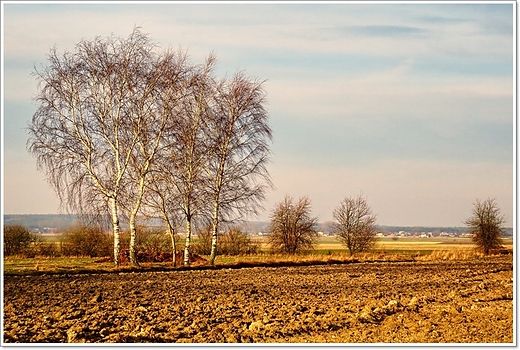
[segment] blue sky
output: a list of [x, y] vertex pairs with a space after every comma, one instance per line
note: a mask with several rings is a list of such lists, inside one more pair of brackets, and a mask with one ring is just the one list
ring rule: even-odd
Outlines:
[[162, 2], [151, 3], [29, 3], [3, 2], [3, 211], [8, 214], [59, 213], [59, 201], [25, 149], [27, 135], [24, 130], [36, 108], [32, 98], [36, 92], [36, 81], [30, 76], [34, 66], [46, 65], [46, 55], [55, 44], [59, 51], [70, 50], [82, 39], [112, 35], [126, 37], [137, 24], [162, 46], [187, 49], [194, 62], [200, 62], [213, 50], [218, 58], [217, 73], [221, 76], [243, 69], [251, 76], [265, 79], [271, 125], [274, 134], [272, 163], [268, 166], [276, 188], [268, 194], [264, 213], [256, 219], [267, 220], [271, 208], [287, 194], [296, 197], [307, 195], [313, 202], [313, 213], [321, 221], [331, 220], [333, 210], [345, 196], [365, 195], [382, 225], [462, 226], [476, 199], [496, 198], [510, 227], [513, 223], [515, 122], [514, 75], [514, 3], [364, 3], [346, 2], [324, 3], [224, 3], [214, 4]]

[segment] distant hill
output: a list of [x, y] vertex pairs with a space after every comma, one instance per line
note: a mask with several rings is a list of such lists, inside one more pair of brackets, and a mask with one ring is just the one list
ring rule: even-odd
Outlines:
[[[48, 228], [58, 232], [65, 228], [79, 222], [76, 215], [58, 214], [4, 214], [4, 225], [22, 225], [32, 230], [37, 229], [41, 232], [46, 232]], [[411, 233], [446, 232], [453, 233], [457, 235], [468, 232], [466, 227], [433, 227], [411, 226], [378, 226], [378, 230], [383, 233], [398, 232], [402, 231]], [[260, 221], [249, 221], [238, 224], [244, 230], [251, 233], [268, 232], [269, 223]], [[332, 233], [332, 222], [318, 223], [317, 230], [326, 233]], [[505, 237], [513, 236], [513, 228], [506, 228]]]
[[19, 225], [24, 226], [31, 230], [37, 229], [41, 232], [54, 231], [60, 231], [65, 228], [74, 224], [77, 223], [77, 215], [53, 214], [29, 214], [25, 215], [19, 214], [9, 215], [11, 214], [4, 214], [4, 225]]

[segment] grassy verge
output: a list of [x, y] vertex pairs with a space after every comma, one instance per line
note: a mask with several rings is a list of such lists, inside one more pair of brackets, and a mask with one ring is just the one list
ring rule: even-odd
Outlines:
[[113, 273], [139, 271], [162, 271], [194, 269], [261, 267], [297, 266], [314, 265], [360, 263], [365, 262], [403, 262], [426, 261], [451, 261], [477, 259], [484, 257], [482, 253], [468, 250], [426, 251], [420, 251], [368, 252], [351, 255], [343, 252], [339, 252], [328, 254], [313, 253], [296, 255], [266, 254], [235, 256], [218, 256], [214, 267], [198, 265], [189, 268], [181, 267], [173, 268], [171, 262], [151, 263], [142, 263], [139, 270], [126, 265], [117, 268], [111, 263], [99, 263], [97, 258], [76, 257], [58, 258], [4, 258], [4, 275], [31, 275], [54, 274], [103, 273]]
[[[482, 254], [475, 251], [469, 240], [453, 238], [436, 239], [428, 238], [424, 239], [408, 238], [391, 239], [387, 238], [378, 240], [377, 244], [371, 252], [355, 254], [351, 257], [346, 248], [333, 238], [327, 237], [319, 240], [315, 250], [307, 253], [295, 255], [272, 254], [264, 247], [260, 253], [253, 255], [231, 256], [217, 256], [215, 268], [235, 268], [251, 266], [284, 266], [345, 263], [381, 261], [429, 261], [452, 260], [465, 260], [483, 258]], [[97, 262], [100, 258], [76, 257], [59, 257], [53, 258], [37, 257], [33, 258], [13, 257], [4, 257], [3, 271], [5, 275], [53, 274], [58, 273], [94, 273], [136, 271], [131, 266], [122, 266], [116, 269], [112, 262]], [[173, 270], [171, 262], [163, 262], [161, 263], [142, 263], [140, 271]], [[505, 244], [507, 248], [512, 248], [512, 241]], [[196, 266], [193, 268], [212, 268], [205, 266]]]

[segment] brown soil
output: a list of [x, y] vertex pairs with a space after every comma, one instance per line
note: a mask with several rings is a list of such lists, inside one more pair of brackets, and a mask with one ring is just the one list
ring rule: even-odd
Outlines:
[[162, 272], [68, 275], [4, 276], [4, 341], [25, 343], [44, 342], [185, 342], [208, 343], [220, 342], [375, 343], [405, 342], [410, 343], [513, 343], [513, 265], [511, 256], [474, 261], [454, 262], [368, 263], [320, 266], [199, 270]]

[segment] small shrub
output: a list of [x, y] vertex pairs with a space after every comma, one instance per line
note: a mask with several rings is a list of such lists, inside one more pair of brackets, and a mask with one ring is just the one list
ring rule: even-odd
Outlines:
[[94, 257], [109, 256], [113, 254], [113, 244], [112, 237], [97, 227], [77, 226], [69, 228], [62, 236], [61, 241], [61, 251], [64, 256], [85, 256]]
[[246, 233], [241, 231], [240, 228], [234, 227], [224, 233], [219, 239], [217, 249], [218, 254], [225, 255], [240, 255], [255, 254], [259, 252], [259, 247], [257, 243], [252, 240], [250, 236]]
[[36, 234], [31, 234], [29, 230], [25, 227], [18, 225], [8, 225], [4, 227], [4, 255], [10, 255], [25, 254], [29, 252], [32, 243], [37, 240]]
[[[171, 238], [164, 229], [142, 226], [138, 226], [136, 229], [136, 237], [135, 246], [136, 252], [143, 251], [151, 251], [159, 253], [164, 252], [172, 252], [171, 242]], [[120, 231], [120, 244], [121, 250], [128, 250], [130, 247], [130, 233], [127, 229], [123, 231]]]
[[[201, 255], [211, 255], [212, 237], [212, 233], [211, 226], [205, 226], [197, 231], [197, 239], [192, 242], [194, 243], [190, 245], [190, 251], [196, 254]], [[217, 243], [218, 245], [218, 240]]]
[[[219, 232], [217, 243], [217, 255], [229, 255], [234, 256], [238, 255], [255, 254], [259, 252], [259, 245], [255, 242], [252, 239], [249, 235], [237, 227], [233, 227], [228, 230]], [[211, 255], [212, 237], [211, 227], [206, 227], [200, 230], [199, 229], [197, 240], [191, 247], [192, 247], [191, 251], [196, 254], [203, 255]]]
[[170, 235], [166, 233], [164, 229], [152, 228], [138, 228], [136, 239], [136, 250], [144, 252], [144, 251], [159, 255], [159, 254], [164, 253], [171, 253], [172, 249], [171, 239]]
[[34, 248], [35, 254], [38, 255], [48, 257], [57, 257], [61, 255], [60, 252], [59, 247], [60, 246], [53, 242], [41, 242], [36, 246]]

